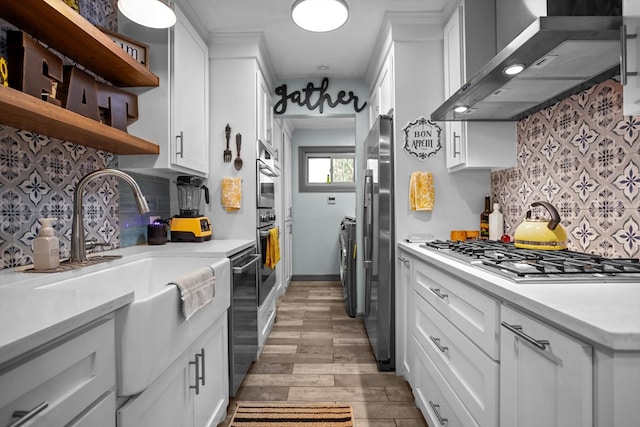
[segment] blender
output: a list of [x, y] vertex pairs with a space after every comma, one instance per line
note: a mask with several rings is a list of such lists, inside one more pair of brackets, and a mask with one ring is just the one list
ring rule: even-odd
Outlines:
[[212, 235], [211, 224], [208, 218], [200, 215], [200, 201], [201, 193], [204, 189], [205, 203], [209, 204], [209, 190], [203, 183], [203, 179], [196, 176], [178, 176], [176, 181], [178, 194], [179, 215], [172, 217], [170, 221], [171, 237], [171, 242], [199, 242], [211, 240]]

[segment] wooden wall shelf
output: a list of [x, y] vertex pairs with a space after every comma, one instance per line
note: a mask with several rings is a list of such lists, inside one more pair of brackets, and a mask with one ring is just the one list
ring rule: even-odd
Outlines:
[[8, 87], [0, 86], [0, 122], [9, 126], [30, 131], [101, 150], [121, 155], [136, 154], [159, 154], [159, 146], [155, 144], [127, 133], [52, 104]]
[[145, 67], [130, 56], [101, 31], [61, 0], [2, 0], [2, 6], [0, 10], [0, 17], [6, 20], [32, 36], [75, 61], [117, 86], [124, 87], [159, 86], [159, 78]]

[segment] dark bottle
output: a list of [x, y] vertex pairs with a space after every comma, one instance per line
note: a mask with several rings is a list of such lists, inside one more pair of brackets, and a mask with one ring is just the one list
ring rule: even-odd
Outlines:
[[480, 234], [479, 238], [485, 240], [489, 239], [489, 226], [490, 204], [490, 198], [487, 194], [484, 201], [484, 211], [480, 215]]

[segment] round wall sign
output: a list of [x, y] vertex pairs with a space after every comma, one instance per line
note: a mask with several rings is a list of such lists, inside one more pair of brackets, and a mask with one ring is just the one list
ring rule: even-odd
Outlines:
[[434, 122], [430, 120], [426, 120], [423, 116], [415, 120], [410, 122], [403, 128], [404, 134], [404, 149], [411, 155], [416, 156], [419, 160], [424, 160], [431, 156], [436, 154], [442, 147], [440, 142], [441, 128]]

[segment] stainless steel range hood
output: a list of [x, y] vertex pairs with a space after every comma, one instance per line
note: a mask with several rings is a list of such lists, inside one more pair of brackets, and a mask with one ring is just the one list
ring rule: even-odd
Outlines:
[[[457, 120], [461, 121], [488, 120], [518, 120], [588, 85], [604, 80], [618, 74], [619, 69], [621, 16], [547, 16], [538, 18], [521, 33], [455, 93], [431, 114], [431, 119], [437, 121]], [[522, 64], [526, 67], [524, 71], [514, 76], [508, 76], [503, 71], [508, 65]], [[468, 110], [462, 114], [454, 112], [455, 106], [468, 106]]]

